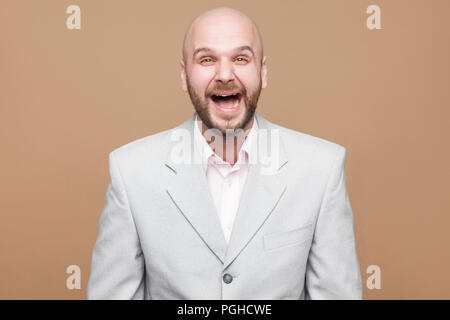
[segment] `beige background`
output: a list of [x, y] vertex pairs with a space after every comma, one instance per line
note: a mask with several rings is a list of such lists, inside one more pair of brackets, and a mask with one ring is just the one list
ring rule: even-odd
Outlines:
[[[83, 299], [89, 274], [91, 255], [108, 182], [108, 153], [117, 147], [133, 140], [177, 125], [193, 113], [189, 97], [180, 90], [179, 63], [182, 34], [192, 18], [207, 9], [225, 4], [249, 14], [260, 26], [268, 58], [269, 84], [262, 94], [258, 110], [273, 122], [344, 145], [348, 151], [346, 171], [349, 195], [355, 215], [357, 244], [364, 284], [368, 276], [365, 271], [370, 264], [380, 265], [382, 272], [382, 290], [364, 290], [365, 299], [450, 298], [450, 218], [449, 175], [450, 61], [450, 1], [401, 0], [255, 1], [112, 1], [73, 0], [32, 1], [2, 0], [0, 6], [0, 131], [1, 142], [0, 211], [0, 299]], [[82, 30], [66, 29], [66, 8], [71, 4], [80, 5], [82, 12]], [[78, 264], [82, 271], [82, 289], [66, 290], [66, 266]], [[382, 30], [367, 30], [366, 9], [371, 3], [381, 6]]]

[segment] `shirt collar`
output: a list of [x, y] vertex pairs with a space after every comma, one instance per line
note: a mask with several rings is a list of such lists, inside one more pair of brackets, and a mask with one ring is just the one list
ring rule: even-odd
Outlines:
[[[206, 173], [208, 162], [212, 161], [218, 164], [229, 164], [219, 157], [215, 153], [210, 146], [209, 146], [201, 132], [199, 127], [202, 123], [197, 114], [196, 113], [194, 124], [194, 134], [195, 146], [197, 150], [200, 154], [200, 158], [202, 162], [203, 168]], [[256, 138], [258, 127], [257, 121], [255, 116], [253, 116], [253, 122], [252, 127], [249, 131], [246, 138], [243, 143], [239, 152], [237, 161], [234, 165], [239, 164], [247, 163], [252, 156], [253, 151], [251, 151], [252, 149], [253, 142]]]

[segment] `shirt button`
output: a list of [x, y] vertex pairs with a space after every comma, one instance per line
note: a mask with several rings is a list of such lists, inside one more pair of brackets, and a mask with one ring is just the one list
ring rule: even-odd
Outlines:
[[228, 273], [223, 276], [223, 281], [227, 284], [231, 283], [233, 279], [233, 277], [229, 274]]

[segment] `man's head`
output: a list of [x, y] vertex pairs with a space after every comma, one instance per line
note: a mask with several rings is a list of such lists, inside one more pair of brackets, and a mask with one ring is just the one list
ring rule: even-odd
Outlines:
[[267, 75], [266, 58], [263, 54], [262, 40], [256, 24], [248, 17], [241, 12], [228, 8], [216, 8], [203, 13], [193, 21], [186, 32], [183, 44], [183, 57], [180, 61], [181, 65], [181, 73], [182, 89], [189, 94], [196, 111], [203, 123], [209, 128], [219, 129], [223, 134], [228, 129], [247, 129], [256, 109], [261, 89], [267, 86]]

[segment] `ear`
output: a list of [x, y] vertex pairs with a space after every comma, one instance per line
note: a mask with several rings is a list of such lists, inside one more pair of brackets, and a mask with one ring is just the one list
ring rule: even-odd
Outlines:
[[265, 56], [264, 56], [262, 61], [261, 72], [261, 76], [262, 88], [266, 88], [267, 86], [267, 65], [266, 61], [267, 57]]
[[186, 76], [186, 67], [183, 58], [181, 58], [180, 61], [180, 71], [181, 83], [181, 87], [184, 92], [186, 92], [188, 91], [187, 87]]

